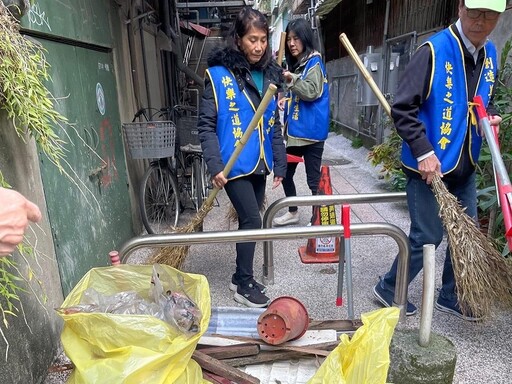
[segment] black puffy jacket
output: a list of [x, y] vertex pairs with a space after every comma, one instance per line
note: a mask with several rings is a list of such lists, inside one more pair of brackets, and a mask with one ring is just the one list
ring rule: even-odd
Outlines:
[[[225, 165], [222, 161], [218, 139], [216, 133], [217, 113], [212, 84], [206, 75], [204, 90], [199, 111], [198, 130], [204, 157], [209, 171], [212, 176], [216, 175], [224, 169]], [[227, 47], [214, 50], [208, 58], [208, 67], [224, 66], [234, 73], [240, 90], [245, 89], [254, 105], [258, 106], [262, 99], [250, 73], [251, 67], [243, 54], [237, 50]], [[274, 176], [284, 177], [286, 173], [286, 153], [282, 133], [282, 127], [277, 110], [272, 144], [273, 156], [273, 170]], [[263, 95], [271, 83], [275, 84], [279, 88], [282, 83], [282, 69], [273, 62], [261, 69], [264, 76]]]

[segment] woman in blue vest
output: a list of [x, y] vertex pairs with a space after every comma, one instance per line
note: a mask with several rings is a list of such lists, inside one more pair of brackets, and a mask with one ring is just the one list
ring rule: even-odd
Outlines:
[[[317, 192], [320, 178], [321, 163], [325, 140], [328, 134], [329, 120], [329, 93], [325, 67], [320, 53], [314, 49], [314, 35], [309, 22], [304, 19], [295, 19], [288, 24], [286, 30], [286, 37], [285, 56], [289, 71], [284, 71], [286, 95], [280, 101], [280, 107], [284, 109], [284, 121], [286, 145], [286, 152], [292, 155], [303, 157], [305, 166], [308, 186], [314, 196]], [[298, 163], [290, 162], [288, 166], [286, 176], [282, 183], [286, 196], [296, 196], [296, 189], [293, 179]], [[299, 215], [297, 206], [291, 206], [286, 214], [274, 219], [274, 225], [281, 226], [299, 223]]]
[[[273, 172], [273, 188], [279, 186], [286, 173], [286, 156], [276, 98], [272, 99], [263, 116], [263, 122], [251, 135], [229, 174], [225, 174], [223, 170], [235, 147], [247, 127], [270, 84], [280, 84], [282, 80], [282, 69], [273, 62], [268, 44], [269, 30], [265, 16], [258, 11], [245, 6], [238, 15], [230, 31], [226, 47], [214, 50], [209, 56], [205, 79], [205, 85], [200, 108], [198, 128], [202, 149], [214, 187], [224, 188], [238, 215], [239, 229], [259, 229], [262, 225], [260, 210], [264, 201], [267, 175]], [[256, 243], [236, 243], [236, 270], [232, 277], [230, 289], [234, 291], [234, 300], [250, 307], [266, 307], [270, 300], [265, 294], [267, 288], [255, 281], [253, 273], [253, 262]]]

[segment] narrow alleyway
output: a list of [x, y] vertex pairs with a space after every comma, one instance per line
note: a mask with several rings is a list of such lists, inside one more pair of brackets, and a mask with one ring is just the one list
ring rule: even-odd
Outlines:
[[[448, 338], [455, 344], [458, 356], [454, 384], [482, 383], [497, 384], [512, 382], [512, 352], [510, 342], [512, 335], [511, 313], [500, 312], [483, 323], [469, 323], [447, 314], [434, 310], [433, 331]], [[274, 298], [284, 295], [294, 296], [303, 302], [312, 318], [316, 320], [337, 319], [348, 319], [346, 307], [335, 307], [337, 276], [337, 264], [302, 264], [297, 252], [298, 246], [305, 245], [306, 239], [274, 242], [275, 285], [269, 286], [269, 297]], [[351, 147], [350, 141], [341, 136], [332, 135], [327, 141], [324, 158], [330, 167], [331, 181], [334, 193], [342, 194], [386, 192], [384, 180], [379, 179], [377, 170], [366, 161], [367, 150], [363, 148], [355, 149]], [[352, 237], [352, 247], [355, 317], [360, 318], [361, 313], [371, 311], [380, 307], [371, 293], [379, 275], [387, 271], [397, 251], [397, 247], [393, 240], [384, 236]], [[203, 245], [192, 246], [184, 267], [187, 272], [203, 274], [208, 278], [213, 306], [240, 306], [233, 299], [228, 284], [235, 265], [234, 244]], [[399, 226], [407, 233], [409, 222], [405, 203], [382, 203], [370, 205], [353, 205], [352, 218], [354, 222], [387, 222]], [[204, 231], [236, 229], [236, 224], [228, 222], [225, 216], [229, 203], [222, 192], [219, 199], [220, 206], [213, 209], [205, 219]], [[409, 300], [417, 305], [421, 305], [422, 274], [410, 285]], [[297, 187], [300, 194], [308, 194], [303, 167], [299, 166], [297, 176]], [[258, 244], [255, 263], [256, 278], [261, 278], [263, 261], [261, 244]], [[445, 247], [444, 242], [437, 252], [437, 271], [436, 286], [440, 285], [440, 276]], [[63, 384], [66, 374], [53, 374], [43, 384]], [[267, 199], [269, 203], [285, 196], [281, 188], [273, 191], [269, 189]], [[403, 328], [419, 328], [420, 316], [408, 317]], [[301, 225], [306, 225], [310, 218], [310, 209], [303, 206], [300, 210]], [[144, 252], [140, 252], [129, 259], [136, 264], [144, 260]]]

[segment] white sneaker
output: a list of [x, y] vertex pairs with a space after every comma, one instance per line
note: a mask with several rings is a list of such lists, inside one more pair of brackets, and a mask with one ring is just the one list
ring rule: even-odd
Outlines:
[[294, 224], [298, 224], [300, 219], [298, 211], [294, 212], [290, 212], [288, 211], [283, 215], [274, 219], [273, 221], [273, 225], [276, 226], [284, 226]]

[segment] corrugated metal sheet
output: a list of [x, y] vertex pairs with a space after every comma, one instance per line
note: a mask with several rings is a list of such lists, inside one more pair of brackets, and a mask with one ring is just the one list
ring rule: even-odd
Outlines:
[[[383, 42], [386, 5], [386, 1], [377, 1], [367, 4], [367, 0], [359, 0], [355, 1], [344, 1], [338, 4], [322, 19], [321, 24], [324, 37], [326, 56], [327, 62], [347, 55], [338, 40], [330, 37], [337, 36], [343, 32], [347, 35], [357, 52], [364, 52], [369, 45], [380, 46]], [[414, 31], [420, 34], [431, 30], [445, 27], [456, 19], [457, 13], [458, 0], [390, 0], [390, 8], [388, 30], [388, 38], [399, 36]], [[324, 0], [328, 2], [337, 0]]]

